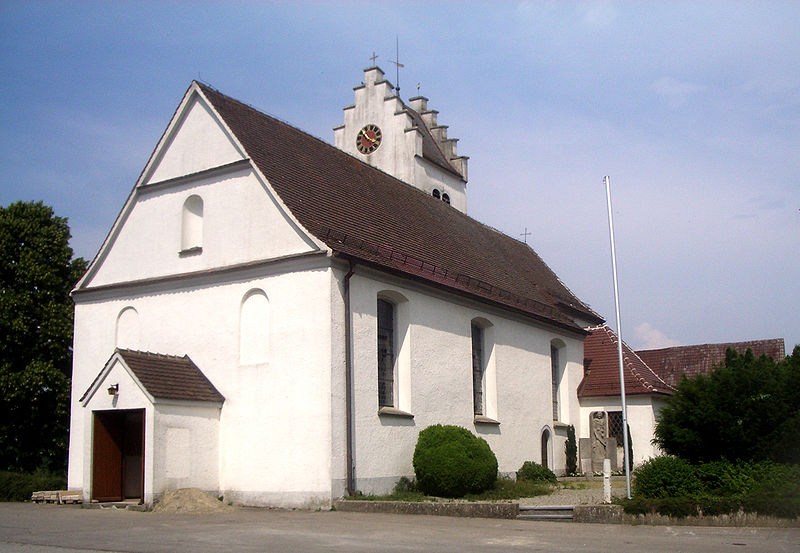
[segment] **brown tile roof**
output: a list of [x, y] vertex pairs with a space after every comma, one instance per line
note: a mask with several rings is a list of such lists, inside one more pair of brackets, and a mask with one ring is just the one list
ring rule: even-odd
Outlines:
[[[187, 355], [182, 357], [123, 349], [117, 349], [114, 354], [120, 356], [126, 365], [150, 395], [157, 399], [216, 402], [221, 403], [225, 399]], [[98, 376], [81, 399], [82, 402], [94, 387], [103, 374], [102, 370]]]
[[[616, 334], [606, 325], [591, 328], [584, 342], [584, 377], [578, 388], [578, 397], [620, 396], [620, 383], [618, 341]], [[671, 394], [674, 389], [660, 378], [623, 342], [623, 361], [626, 395], [651, 394]]]
[[576, 313], [596, 324], [603, 319], [571, 293], [535, 252], [526, 245], [478, 222], [425, 193], [374, 168], [320, 140], [202, 84], [197, 84], [243, 146], [257, 167], [300, 223], [336, 253], [396, 273], [500, 304], [566, 328], [579, 329], [572, 318]]
[[423, 158], [427, 159], [442, 168], [460, 178], [463, 179], [463, 175], [456, 170], [444, 154], [419, 113], [406, 105], [405, 110], [412, 118], [416, 127], [420, 130], [423, 140]]
[[782, 360], [785, 356], [785, 347], [783, 338], [727, 343], [681, 346], [649, 350], [642, 350], [635, 352], [664, 380], [674, 387], [679, 383], [682, 375], [692, 378], [700, 374], [709, 374], [714, 367], [724, 363], [727, 348], [733, 348], [737, 353], [744, 354], [748, 348], [758, 357], [766, 355], [776, 361]]

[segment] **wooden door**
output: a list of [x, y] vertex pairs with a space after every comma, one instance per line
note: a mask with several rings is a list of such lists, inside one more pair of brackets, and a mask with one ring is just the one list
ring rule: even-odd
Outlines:
[[123, 436], [124, 432], [123, 419], [115, 412], [95, 412], [94, 417], [93, 464], [92, 499], [99, 501], [122, 501], [122, 470]]
[[98, 501], [121, 501], [125, 499], [143, 499], [144, 445], [144, 410], [123, 410], [98, 412], [94, 412], [93, 472], [92, 499]]

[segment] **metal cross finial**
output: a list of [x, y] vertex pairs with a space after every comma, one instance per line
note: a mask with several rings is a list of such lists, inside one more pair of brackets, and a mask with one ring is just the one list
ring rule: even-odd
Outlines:
[[371, 57], [369, 58], [372, 62], [373, 67], [375, 64], [375, 62], [378, 57], [378, 56], [373, 50], [373, 53]]
[[528, 231], [527, 227], [525, 227], [525, 231], [519, 236], [523, 236], [524, 240], [524, 243], [528, 244], [527, 243], [527, 236], [531, 235], [532, 233]]

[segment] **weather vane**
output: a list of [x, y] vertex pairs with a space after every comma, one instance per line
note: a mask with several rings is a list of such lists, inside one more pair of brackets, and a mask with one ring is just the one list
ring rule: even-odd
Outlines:
[[403, 64], [399, 62], [399, 37], [396, 37], [396, 60], [389, 60], [396, 65], [396, 85], [395, 89], [398, 96], [399, 96], [400, 85], [399, 84], [399, 68], [405, 68]]

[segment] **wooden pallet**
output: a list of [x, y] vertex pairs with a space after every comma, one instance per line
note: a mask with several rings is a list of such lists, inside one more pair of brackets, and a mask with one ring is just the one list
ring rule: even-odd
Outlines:
[[75, 504], [82, 503], [83, 495], [81, 490], [58, 490], [54, 491], [36, 491], [32, 493], [31, 501], [35, 503], [71, 504]]

